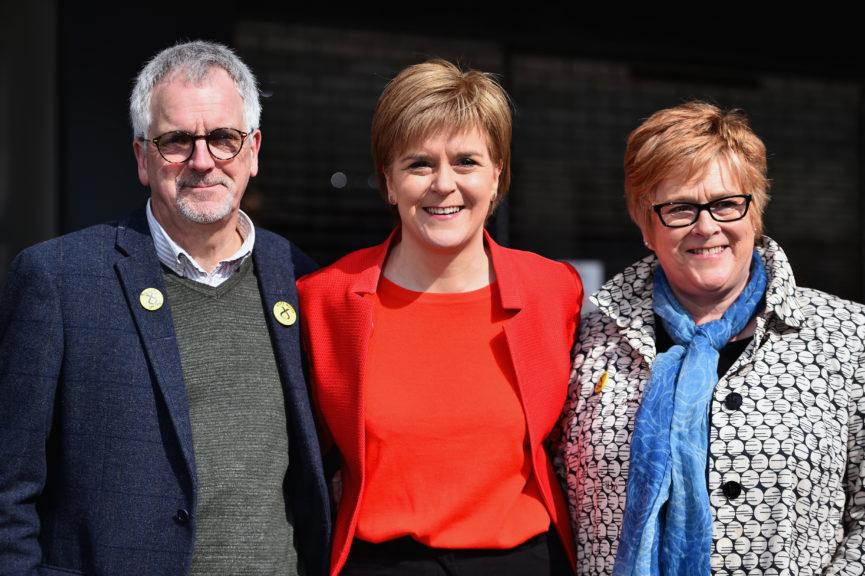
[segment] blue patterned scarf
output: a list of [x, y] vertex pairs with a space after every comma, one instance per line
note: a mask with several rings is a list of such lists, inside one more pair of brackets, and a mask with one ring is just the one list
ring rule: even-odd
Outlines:
[[755, 313], [764, 295], [767, 279], [762, 261], [755, 250], [753, 254], [749, 281], [741, 294], [720, 319], [697, 326], [675, 298], [660, 266], [655, 270], [653, 295], [654, 309], [675, 344], [668, 351], [657, 356], [638, 411], [631, 446], [626, 505], [614, 571], [614, 576], [707, 576], [710, 572], [710, 553], [712, 537], [712, 517], [707, 493], [708, 421], [709, 403], [718, 380], [717, 373], [719, 351], [732, 337], [743, 330]]

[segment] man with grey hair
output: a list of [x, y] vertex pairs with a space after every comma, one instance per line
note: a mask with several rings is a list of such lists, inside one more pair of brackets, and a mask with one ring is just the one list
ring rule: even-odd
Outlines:
[[249, 180], [258, 170], [260, 104], [254, 75], [234, 53], [222, 45], [197, 41], [178, 45], [158, 53], [140, 72], [129, 104], [139, 180], [151, 190], [147, 205], [120, 222], [96, 226], [31, 247], [13, 261], [0, 306], [0, 574], [176, 575], [181, 574], [326, 574], [330, 517], [321, 459], [301, 362], [295, 278], [315, 268], [313, 263], [287, 240], [256, 227], [238, 207]]

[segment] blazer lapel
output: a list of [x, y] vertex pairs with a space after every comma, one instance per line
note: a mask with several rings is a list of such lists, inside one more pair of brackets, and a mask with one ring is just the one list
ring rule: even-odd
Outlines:
[[277, 247], [262, 234], [257, 234], [256, 243], [252, 253], [266, 319], [273, 344], [279, 373], [288, 398], [294, 400], [297, 390], [305, 390], [305, 385], [299, 352], [299, 321], [287, 326], [280, 323], [276, 318], [274, 307], [279, 302], [288, 302], [297, 315], [298, 305], [291, 252], [280, 253]]
[[[384, 262], [391, 244], [400, 232], [400, 227], [391, 233], [387, 240], [370, 253], [368, 262], [364, 264], [364, 269], [355, 276], [349, 291], [347, 304], [340, 323], [348, 334], [354, 332], [356, 337], [346, 338], [344, 348], [344, 358], [348, 360], [348, 374], [357, 374], [359, 386], [349, 386], [342, 398], [341, 412], [347, 415], [352, 425], [351, 432], [355, 449], [351, 454], [343, 454], [344, 458], [354, 460], [349, 464], [348, 469], [363, 470], [365, 465], [365, 402], [364, 393], [366, 382], [368, 352], [374, 324], [374, 302], [369, 296], [377, 291], [379, 281], [383, 271]], [[362, 477], [357, 489], [362, 490], [364, 481]]]
[[[489, 249], [503, 308], [512, 311], [512, 316], [504, 322], [504, 331], [517, 381], [526, 420], [530, 444], [533, 448], [541, 444], [545, 438], [546, 434], [538, 415], [546, 410], [554, 390], [554, 383], [543, 377], [547, 371], [545, 366], [539, 364], [540, 355], [526, 353], [527, 347], [531, 347], [537, 339], [536, 324], [540, 319], [523, 312], [524, 300], [518, 280], [519, 274], [506, 251], [493, 241], [485, 230], [485, 242]], [[547, 394], [544, 389], [548, 384], [552, 386]]]
[[161, 268], [150, 234], [144, 211], [140, 210], [132, 217], [118, 226], [116, 248], [127, 257], [118, 260], [115, 266], [131, 312], [136, 324], [158, 388], [165, 403], [176, 434], [194, 486], [196, 482], [196, 475], [187, 397], [178, 346], [169, 305], [167, 301], [158, 309], [151, 311], [144, 308], [140, 301], [141, 292], [147, 288], [157, 288], [165, 298], [167, 293]]
[[303, 371], [303, 359], [300, 352], [300, 321], [295, 315], [295, 321], [287, 326], [277, 320], [275, 307], [278, 302], [287, 302], [297, 315], [300, 309], [298, 305], [294, 273], [294, 263], [291, 258], [291, 249], [288, 241], [276, 243], [263, 233], [257, 234], [252, 254], [263, 306], [278, 371], [290, 418], [305, 418], [300, 427], [307, 432], [291, 440], [305, 442], [315, 438], [315, 426], [311, 419], [306, 419], [312, 412]]
[[[294, 267], [288, 242], [273, 242], [263, 231], [257, 234], [253, 257], [265, 315], [274, 349], [274, 354], [283, 389], [289, 425], [300, 433], [291, 436], [291, 441], [305, 444], [297, 452], [290, 446], [293, 455], [319, 453], [319, 448], [303, 367], [303, 358], [300, 352], [300, 318], [286, 326], [277, 321], [275, 309], [276, 303], [287, 302], [298, 315], [299, 308], [294, 273]], [[318, 478], [323, 478], [320, 460], [313, 463], [316, 467], [315, 473]], [[321, 479], [321, 490], [325, 490], [324, 483]]]

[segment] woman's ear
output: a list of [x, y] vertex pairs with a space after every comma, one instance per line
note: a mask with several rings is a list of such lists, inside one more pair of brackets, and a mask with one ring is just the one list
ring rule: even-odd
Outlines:
[[397, 200], [394, 194], [390, 192], [390, 177], [388, 168], [382, 171], [384, 177], [386, 189], [385, 190], [387, 197], [388, 203], [394, 206], [397, 204]]

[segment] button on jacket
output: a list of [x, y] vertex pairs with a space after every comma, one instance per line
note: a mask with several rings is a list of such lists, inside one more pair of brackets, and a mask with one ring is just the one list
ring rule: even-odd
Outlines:
[[[714, 522], [710, 564], [712, 574], [862, 574], [865, 519], [865, 432], [863, 428], [865, 371], [865, 307], [815, 290], [797, 287], [786, 257], [776, 242], [764, 237], [757, 247], [769, 273], [765, 310], [759, 315], [753, 340], [717, 384], [710, 406], [710, 430], [707, 483]], [[657, 259], [651, 256], [626, 269], [602, 287], [592, 299], [600, 308], [584, 319], [574, 357], [574, 369], [562, 423], [564, 434], [557, 468], [564, 475], [577, 547], [579, 575], [611, 575], [625, 504], [630, 445], [636, 413], [656, 354], [651, 284]]]

